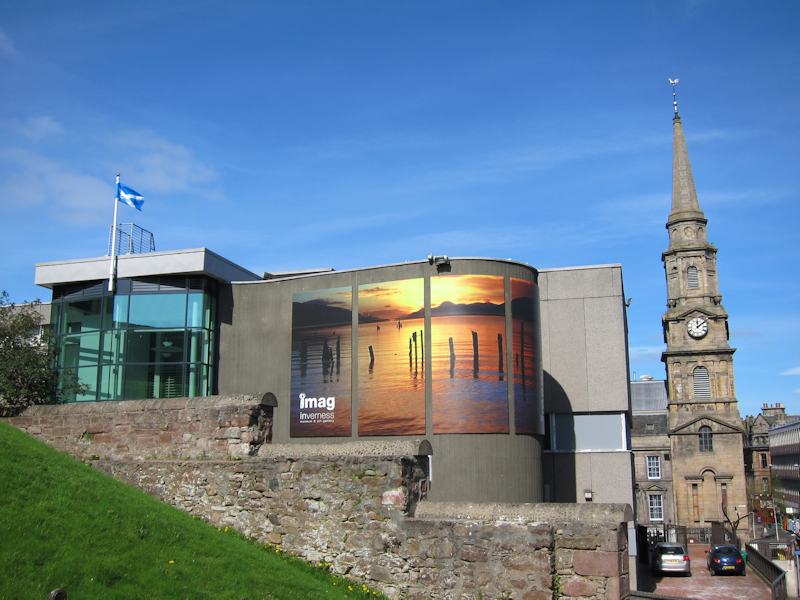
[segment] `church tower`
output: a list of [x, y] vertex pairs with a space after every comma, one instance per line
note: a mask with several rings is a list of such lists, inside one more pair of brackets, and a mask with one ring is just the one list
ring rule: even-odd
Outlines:
[[713, 522], [725, 522], [727, 515], [733, 521], [747, 512], [741, 424], [735, 393], [733, 363], [734, 348], [729, 345], [728, 317], [719, 290], [715, 248], [707, 239], [707, 220], [699, 204], [673, 86], [674, 119], [674, 144], [672, 203], [666, 226], [670, 244], [662, 255], [667, 285], [667, 309], [662, 318], [664, 338], [667, 348], [662, 357], [667, 373], [669, 419], [673, 480], [677, 524], [693, 527], [707, 527]]

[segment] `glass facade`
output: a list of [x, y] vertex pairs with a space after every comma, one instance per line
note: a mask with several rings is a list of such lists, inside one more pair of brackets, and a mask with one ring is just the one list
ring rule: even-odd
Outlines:
[[65, 402], [199, 396], [213, 393], [216, 285], [214, 281], [195, 277], [153, 277], [118, 281], [116, 294], [108, 293], [105, 281], [54, 288], [51, 320], [54, 339], [58, 349], [56, 366], [61, 383], [80, 383], [80, 391], [61, 396]]

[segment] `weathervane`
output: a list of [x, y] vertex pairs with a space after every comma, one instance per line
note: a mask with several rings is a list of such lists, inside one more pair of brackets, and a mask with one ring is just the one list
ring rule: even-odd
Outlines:
[[673, 103], [674, 113], [677, 118], [678, 115], [678, 105], [676, 87], [679, 82], [678, 78], [673, 79], [668, 77], [668, 83], [672, 86], [673, 98]]

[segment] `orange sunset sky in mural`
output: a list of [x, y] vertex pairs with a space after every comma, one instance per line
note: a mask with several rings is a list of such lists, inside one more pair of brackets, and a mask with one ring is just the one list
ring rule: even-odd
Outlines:
[[499, 304], [504, 304], [504, 289], [502, 277], [482, 275], [454, 275], [452, 276], [440, 276], [431, 279], [431, 308], [435, 308], [446, 301], [456, 304], [488, 303]]

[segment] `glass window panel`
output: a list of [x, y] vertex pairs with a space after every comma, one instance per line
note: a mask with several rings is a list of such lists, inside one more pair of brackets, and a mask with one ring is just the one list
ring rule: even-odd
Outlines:
[[187, 362], [199, 362], [208, 363], [211, 361], [212, 347], [212, 334], [207, 330], [193, 330], [189, 332], [188, 341]]
[[626, 450], [624, 441], [623, 420], [618, 412], [608, 414], [555, 414], [556, 450]]
[[102, 298], [91, 298], [93, 299], [78, 300], [64, 303], [61, 318], [59, 333], [68, 334], [73, 334], [84, 333], [90, 331], [98, 331], [101, 327], [101, 320], [102, 316], [101, 311]]
[[142, 362], [165, 362], [169, 363], [180, 362], [184, 361], [184, 329], [174, 331], [132, 331], [128, 333], [127, 362], [131, 363]]
[[186, 288], [186, 279], [182, 277], [161, 277], [159, 283], [159, 291], [164, 292], [183, 292]]
[[99, 400], [114, 400], [122, 398], [123, 386], [123, 379], [124, 369], [123, 365], [106, 365], [101, 367], [100, 387], [99, 396]]
[[123, 330], [103, 331], [103, 346], [101, 358], [101, 363], [106, 364], [113, 364], [125, 361], [125, 344], [127, 332]]
[[165, 398], [180, 397], [184, 395], [183, 364], [156, 364], [134, 365], [128, 364], [125, 369], [125, 399], [134, 399]]
[[204, 294], [192, 292], [188, 296], [188, 310], [187, 327], [204, 327]]
[[97, 398], [96, 392], [98, 371], [96, 366], [91, 367], [84, 367], [76, 369], [64, 369], [59, 372], [59, 396], [61, 400], [65, 402], [84, 401], [95, 401]]
[[201, 364], [191, 364], [187, 366], [187, 373], [186, 396], [203, 396], [208, 395], [209, 386], [208, 385], [208, 380], [209, 366]]
[[63, 336], [61, 340], [60, 366], [64, 368], [72, 368], [82, 366], [97, 366], [99, 359], [100, 337], [100, 333], [92, 333], [83, 335]]
[[182, 294], [143, 294], [130, 296], [130, 321], [131, 327], [139, 328], [143, 327], [162, 328], [181, 328], [185, 327], [186, 296]]
[[118, 295], [114, 297], [113, 308], [113, 328], [121, 328], [125, 327], [128, 321], [128, 316], [129, 296], [125, 295]]

